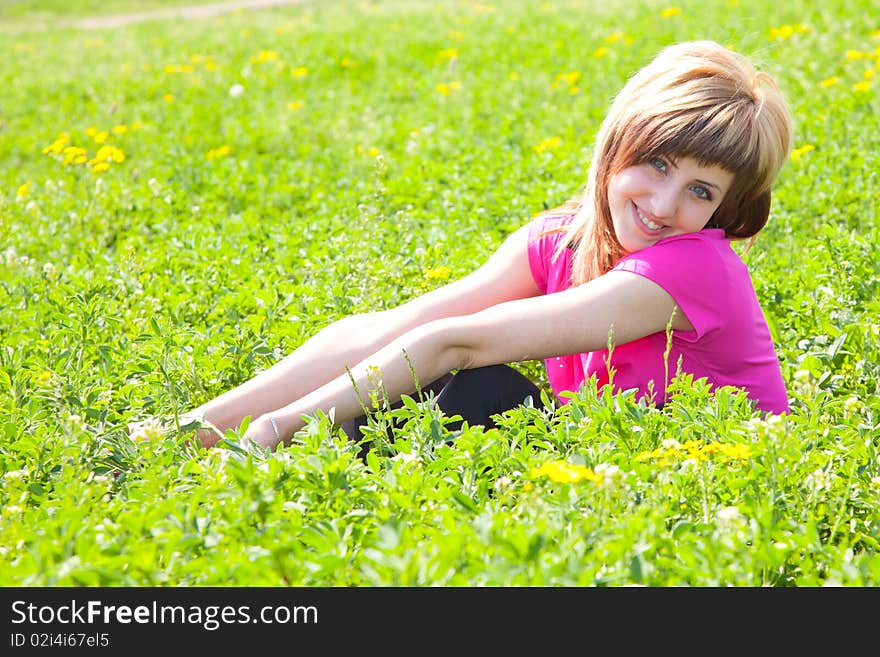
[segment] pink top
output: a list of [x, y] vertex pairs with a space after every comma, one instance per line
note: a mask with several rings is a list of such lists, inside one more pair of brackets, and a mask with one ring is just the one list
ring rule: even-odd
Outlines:
[[[682, 371], [693, 375], [694, 380], [705, 377], [712, 387], [731, 386], [743, 388], [761, 411], [777, 413], [789, 412], [786, 389], [768, 326], [756, 296], [747, 267], [735, 251], [721, 229], [705, 229], [699, 232], [661, 239], [652, 246], [623, 257], [613, 269], [639, 274], [655, 282], [667, 291], [694, 327], [692, 332], [673, 331], [667, 378], [664, 356], [667, 346], [666, 332], [662, 331], [625, 344], [614, 345], [610, 364], [614, 369], [613, 383], [616, 390], [638, 389], [637, 396], [651, 399], [649, 382], [653, 382], [654, 399], [660, 405], [666, 401], [666, 382], [674, 378], [680, 357]], [[530, 229], [528, 255], [532, 276], [545, 295], [570, 288], [571, 251], [567, 249], [554, 261], [553, 256], [564, 232], [541, 236], [544, 231], [568, 225], [572, 216], [552, 216], [533, 220]], [[608, 349], [599, 351], [555, 357], [544, 360], [549, 381], [557, 399], [561, 391], [576, 391], [588, 377], [595, 375], [600, 387], [609, 382], [607, 365]]]

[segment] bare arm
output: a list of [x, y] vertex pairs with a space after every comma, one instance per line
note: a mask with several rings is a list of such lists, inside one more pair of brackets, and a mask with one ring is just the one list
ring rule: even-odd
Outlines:
[[[421, 382], [431, 380], [452, 369], [462, 369], [597, 350], [605, 348], [612, 326], [615, 343], [625, 343], [666, 329], [676, 303], [664, 289], [646, 278], [627, 272], [612, 272], [586, 284], [556, 294], [502, 302], [471, 314], [441, 318], [412, 329], [350, 369], [357, 394], [348, 375], [338, 377], [304, 397], [272, 412], [283, 439], [287, 438], [304, 425], [304, 416], [319, 410], [335, 409], [335, 420], [340, 423], [361, 413], [359, 397], [366, 399], [381, 382], [392, 401], [415, 390], [410, 364]], [[673, 320], [673, 328], [686, 330], [691, 326], [683, 316]], [[258, 423], [252, 435], [265, 436], [265, 426]], [[269, 418], [259, 418], [263, 424]]]
[[[326, 327], [282, 360], [253, 378], [190, 411], [187, 416], [204, 418], [222, 431], [239, 426], [245, 416], [258, 417], [291, 403], [341, 377], [351, 386], [346, 371], [409, 331], [433, 321], [447, 317], [472, 314], [495, 304], [536, 295], [539, 291], [533, 280], [526, 257], [528, 227], [524, 226], [509, 236], [488, 261], [476, 271], [443, 287], [433, 290], [390, 310], [360, 314], [341, 319]], [[204, 429], [199, 436], [204, 444], [211, 446], [219, 437]]]

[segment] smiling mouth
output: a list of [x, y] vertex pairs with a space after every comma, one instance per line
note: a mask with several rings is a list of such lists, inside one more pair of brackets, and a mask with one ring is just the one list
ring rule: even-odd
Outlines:
[[662, 224], [658, 224], [647, 218], [642, 212], [639, 207], [633, 204], [635, 209], [636, 214], [641, 223], [648, 229], [653, 232], [657, 232], [666, 227]]

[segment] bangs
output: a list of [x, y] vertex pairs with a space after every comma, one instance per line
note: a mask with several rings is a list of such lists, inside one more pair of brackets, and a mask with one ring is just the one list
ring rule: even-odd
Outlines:
[[624, 137], [623, 159], [631, 164], [641, 163], [659, 155], [674, 162], [679, 158], [688, 157], [706, 166], [718, 166], [734, 174], [745, 170], [754, 171], [759, 179], [765, 178], [766, 166], [762, 161], [758, 127], [755, 122], [755, 104], [744, 99], [733, 99], [728, 103], [685, 108], [654, 114], [632, 123], [628, 135]]

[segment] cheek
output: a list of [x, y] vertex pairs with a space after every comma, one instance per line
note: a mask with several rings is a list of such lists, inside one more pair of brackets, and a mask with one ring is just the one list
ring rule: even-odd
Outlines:
[[622, 199], [628, 186], [628, 181], [625, 173], [613, 175], [609, 180], [608, 191], [609, 201], [611, 205], [619, 203]]

